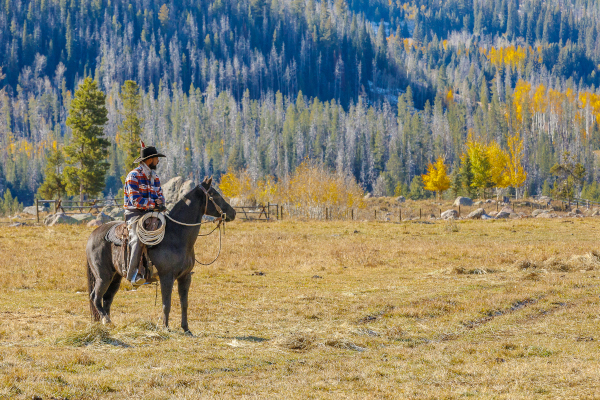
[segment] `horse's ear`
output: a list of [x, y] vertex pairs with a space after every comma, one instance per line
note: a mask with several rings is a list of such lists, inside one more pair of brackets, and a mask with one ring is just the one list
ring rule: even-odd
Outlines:
[[207, 178], [209, 177], [205, 176], [202, 182], [203, 183], [207, 183], [205, 182], [209, 179]]
[[213, 177], [211, 176], [208, 180], [207, 178], [207, 183], [209, 187], [213, 184], [212, 183]]

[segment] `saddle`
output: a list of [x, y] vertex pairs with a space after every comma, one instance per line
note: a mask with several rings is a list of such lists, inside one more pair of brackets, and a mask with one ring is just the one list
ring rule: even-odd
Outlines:
[[[112, 244], [111, 248], [112, 252], [112, 257], [115, 269], [120, 272], [124, 277], [127, 273], [129, 260], [129, 230], [126, 222], [111, 222], [112, 225], [107, 232], [104, 239]], [[142, 243], [139, 244], [142, 246], [142, 254], [138, 269], [138, 273], [145, 277], [147, 283], [158, 282], [158, 271], [151, 261], [147, 251], [148, 246]], [[144, 224], [145, 230], [156, 230], [160, 222], [157, 218], [152, 217], [147, 219]]]

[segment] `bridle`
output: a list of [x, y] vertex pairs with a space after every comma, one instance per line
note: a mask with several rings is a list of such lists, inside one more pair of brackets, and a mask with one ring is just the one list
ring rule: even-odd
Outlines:
[[[213, 264], [217, 260], [220, 255], [221, 250], [222, 246], [222, 231], [224, 227], [226, 214], [222, 210], [209, 193], [207, 189], [205, 189], [201, 184], [197, 186], [204, 192], [205, 196], [205, 206], [204, 215], [208, 214], [207, 213], [209, 199], [214, 206], [217, 212], [220, 216], [213, 221], [218, 221], [217, 226], [213, 230], [206, 234], [200, 234], [197, 236], [208, 236], [212, 234], [215, 230], [219, 229], [219, 248], [217, 256], [210, 262], [206, 264], [201, 262], [194, 258], [197, 263], [206, 266]], [[201, 220], [199, 223], [191, 224], [184, 223], [176, 220], [170, 217], [168, 213], [165, 213], [165, 216], [170, 220], [180, 225], [190, 227], [201, 226], [203, 222]]]

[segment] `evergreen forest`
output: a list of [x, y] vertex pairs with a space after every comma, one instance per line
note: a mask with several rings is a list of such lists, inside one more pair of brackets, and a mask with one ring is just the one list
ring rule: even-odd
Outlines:
[[[244, 171], [253, 179], [284, 179], [307, 158], [338, 174], [353, 177], [364, 190], [379, 195], [418, 193], [421, 177], [441, 156], [454, 183], [468, 176], [468, 142], [507, 149], [517, 136], [522, 142], [518, 155], [526, 176], [520, 193], [538, 194], [548, 192], [558, 178], [551, 168], [563, 160], [581, 165], [582, 183], [578, 190], [600, 198], [596, 157], [600, 148], [600, 8], [595, 0], [332, 0], [133, 0], [0, 0], [0, 196], [31, 205], [47, 175], [63, 157], [56, 152], [71, 149], [78, 140], [68, 122], [78, 87], [93, 79], [106, 108], [100, 140], [105, 183], [99, 189], [105, 195], [116, 195], [122, 187], [122, 177], [132, 168], [129, 138], [121, 134], [125, 115], [122, 88], [127, 80], [139, 84], [139, 108], [134, 108], [141, 128], [139, 137], [168, 156], [158, 169], [163, 182], [177, 175], [199, 181], [208, 174], [218, 179], [227, 172]], [[456, 192], [469, 192], [469, 187], [456, 183]], [[67, 150], [67, 160], [76, 156]]]

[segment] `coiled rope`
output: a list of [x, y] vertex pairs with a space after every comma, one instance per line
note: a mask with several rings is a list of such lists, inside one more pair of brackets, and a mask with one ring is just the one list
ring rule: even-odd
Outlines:
[[[165, 218], [163, 214], [159, 212], [152, 212], [143, 215], [137, 222], [137, 233], [139, 238], [142, 243], [149, 246], [153, 246], [159, 244], [163, 239], [165, 234], [166, 222]], [[155, 230], [151, 231], [145, 229], [144, 224], [147, 219], [153, 217], [160, 219], [161, 225]]]

